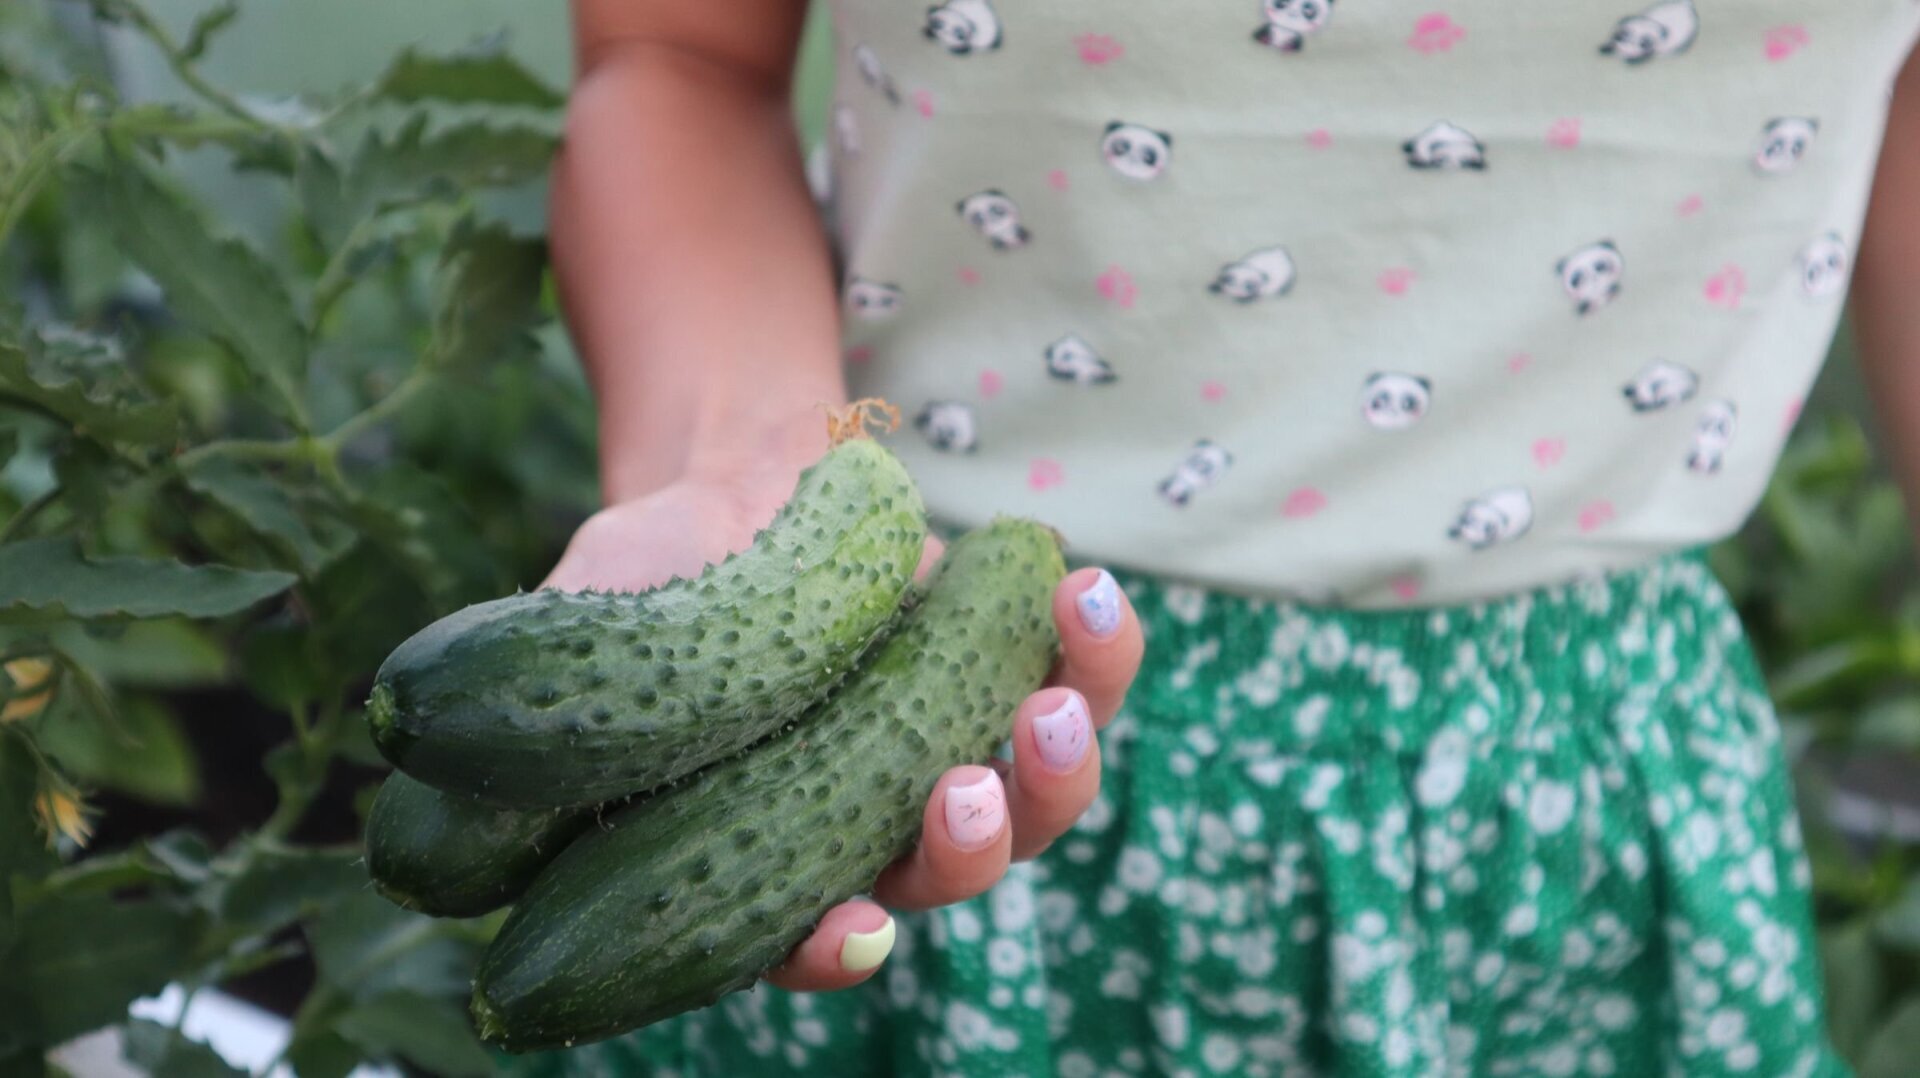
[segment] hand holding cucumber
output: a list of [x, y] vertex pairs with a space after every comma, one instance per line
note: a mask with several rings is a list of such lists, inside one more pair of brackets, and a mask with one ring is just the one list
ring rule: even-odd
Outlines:
[[[1012, 859], [1034, 857], [1071, 826], [1097, 794], [1100, 765], [1094, 731], [1113, 717], [1140, 663], [1141, 630], [1112, 576], [1095, 568], [1066, 575], [1056, 535], [1031, 521], [997, 520], [942, 549], [926, 535], [923, 505], [900, 463], [870, 440], [836, 437], [836, 445], [803, 473], [776, 515], [745, 485], [691, 478], [600, 514], [578, 534], [547, 589], [473, 606], [420, 631], [383, 664], [368, 711], [375, 744], [417, 785], [380, 799], [369, 827], [369, 863], [388, 897], [430, 912], [472, 913], [489, 904], [516, 903], [478, 970], [473, 1011], [484, 1037], [514, 1050], [561, 1046], [615, 1034], [710, 1002], [763, 978], [793, 990], [834, 990], [863, 981], [886, 957], [894, 932], [884, 908], [923, 909], [971, 898], [1000, 880]], [[485, 836], [541, 835], [540, 854], [488, 857]], [[1012, 761], [989, 759], [1011, 733]], [[570, 837], [588, 814], [600, 823]]]

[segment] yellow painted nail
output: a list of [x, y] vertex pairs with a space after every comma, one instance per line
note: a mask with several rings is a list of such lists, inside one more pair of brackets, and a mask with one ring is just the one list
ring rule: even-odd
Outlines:
[[840, 964], [846, 972], [865, 972], [876, 968], [887, 958], [895, 943], [896, 929], [894, 919], [890, 917], [879, 929], [865, 933], [850, 933], [844, 938], [840, 956]]

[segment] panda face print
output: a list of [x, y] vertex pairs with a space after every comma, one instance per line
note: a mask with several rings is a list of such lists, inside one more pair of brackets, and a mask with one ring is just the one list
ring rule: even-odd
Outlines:
[[1556, 267], [1564, 292], [1574, 301], [1577, 313], [1586, 315], [1607, 305], [1619, 294], [1624, 268], [1624, 258], [1612, 242], [1603, 241], [1577, 250], [1561, 260]]
[[1529, 530], [1533, 521], [1534, 511], [1530, 494], [1524, 487], [1510, 487], [1492, 491], [1465, 504], [1448, 533], [1449, 537], [1475, 550], [1482, 550], [1517, 539]]
[[1195, 495], [1215, 485], [1231, 466], [1234, 459], [1230, 453], [1208, 440], [1203, 439], [1197, 442], [1171, 474], [1159, 484], [1159, 492], [1171, 504], [1181, 507], [1188, 505]]
[[1295, 264], [1285, 247], [1271, 247], [1252, 252], [1241, 259], [1224, 265], [1209, 286], [1209, 291], [1243, 304], [1269, 297], [1285, 295], [1293, 288], [1296, 273]]
[[997, 190], [987, 190], [968, 197], [957, 204], [958, 214], [996, 250], [1009, 250], [1024, 247], [1030, 240], [1030, 233], [1022, 223], [1019, 208], [1008, 196]]
[[881, 94], [891, 105], [898, 106], [901, 99], [896, 85], [881, 63], [877, 55], [871, 47], [863, 44], [854, 47], [852, 54], [854, 65], [863, 82], [870, 88]]
[[1252, 33], [1254, 40], [1265, 46], [1284, 52], [1298, 52], [1303, 48], [1306, 38], [1318, 32], [1326, 26], [1330, 18], [1334, 0], [1262, 0], [1262, 10], [1267, 22]]
[[855, 277], [849, 281], [845, 291], [844, 305], [850, 317], [864, 321], [878, 321], [887, 319], [898, 313], [904, 298], [903, 292], [896, 286]]
[[1457, 170], [1461, 169], [1482, 170], [1486, 167], [1484, 146], [1469, 132], [1449, 122], [1439, 121], [1403, 144], [1402, 148], [1411, 167], [1418, 169]]
[[1044, 352], [1047, 372], [1056, 379], [1081, 385], [1101, 385], [1115, 382], [1117, 378], [1109, 363], [1103, 358], [1083, 339], [1076, 335], [1069, 335], [1051, 343]]
[[1830, 233], [1807, 245], [1798, 255], [1802, 291], [1810, 298], [1827, 298], [1840, 294], [1846, 287], [1849, 268], [1849, 252], [1838, 233]]
[[848, 157], [858, 157], [862, 147], [858, 118], [853, 109], [845, 104], [837, 104], [833, 110], [833, 125], [836, 143], [841, 152]]
[[1371, 426], [1383, 430], [1401, 430], [1410, 427], [1426, 416], [1431, 404], [1431, 382], [1423, 377], [1401, 373], [1375, 373], [1368, 378], [1362, 389], [1362, 415]]
[[1664, 0], [1641, 13], [1620, 20], [1612, 36], [1600, 49], [1601, 54], [1615, 56], [1631, 65], [1643, 64], [1657, 57], [1677, 55], [1690, 47], [1698, 33], [1699, 19], [1692, 0]]
[[949, 0], [930, 9], [924, 29], [925, 36], [958, 57], [1000, 48], [1003, 41], [1000, 21], [989, 0]]
[[1138, 181], [1150, 181], [1161, 175], [1170, 163], [1172, 139], [1170, 135], [1139, 125], [1115, 121], [1107, 126], [1100, 143], [1100, 154], [1107, 164], [1123, 177]]
[[1685, 402], [1693, 397], [1698, 388], [1699, 380], [1696, 373], [1682, 366], [1662, 360], [1656, 360], [1643, 367], [1634, 378], [1623, 387], [1622, 394], [1635, 412], [1644, 413], [1663, 410]]
[[973, 453], [977, 448], [977, 426], [973, 409], [964, 403], [949, 401], [931, 401], [915, 416], [914, 425], [935, 450], [952, 453]]
[[1765, 125], [1758, 148], [1753, 158], [1753, 164], [1756, 171], [1764, 175], [1776, 175], [1791, 171], [1799, 164], [1817, 136], [1818, 122], [1812, 118], [1784, 117], [1774, 119]]
[[1720, 472], [1737, 427], [1737, 409], [1731, 401], [1717, 400], [1706, 403], [1696, 427], [1693, 444], [1687, 458], [1687, 469], [1697, 474], [1712, 475]]

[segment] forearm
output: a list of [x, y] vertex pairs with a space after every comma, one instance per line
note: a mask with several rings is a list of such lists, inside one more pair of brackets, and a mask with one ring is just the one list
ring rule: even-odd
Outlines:
[[635, 43], [598, 57], [576, 87], [569, 111], [566, 146], [555, 166], [552, 202], [552, 251], [563, 304], [598, 400], [603, 494], [609, 505], [636, 497], [680, 478], [748, 475], [778, 485], [826, 445], [819, 405], [845, 400], [838, 355], [835, 292], [826, 241], [807, 189], [784, 88], [757, 84], [727, 64], [664, 45]]
[[1863, 374], [1911, 514], [1920, 521], [1920, 62], [1909, 60], [1896, 91], [1852, 288], [1852, 312]]

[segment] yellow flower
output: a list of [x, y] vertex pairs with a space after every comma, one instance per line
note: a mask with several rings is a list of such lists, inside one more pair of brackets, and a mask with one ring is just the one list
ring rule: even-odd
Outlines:
[[65, 792], [54, 790], [40, 792], [35, 799], [35, 809], [42, 827], [47, 833], [50, 845], [61, 835], [84, 847], [92, 835], [92, 825], [87, 816], [89, 809], [81, 801]]
[[54, 682], [54, 666], [45, 659], [28, 657], [11, 660], [4, 664], [4, 670], [11, 683], [12, 692], [23, 695], [13, 695], [0, 705], [0, 723], [30, 718], [44, 710], [52, 695]]

